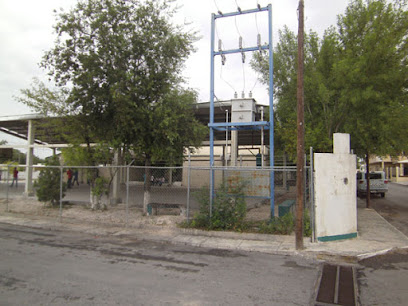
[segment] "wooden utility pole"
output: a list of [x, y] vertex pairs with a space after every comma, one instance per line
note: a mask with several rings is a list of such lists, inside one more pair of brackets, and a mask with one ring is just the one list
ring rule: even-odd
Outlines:
[[304, 248], [303, 239], [303, 216], [304, 194], [304, 156], [305, 152], [304, 147], [304, 0], [300, 0], [298, 10], [299, 27], [298, 28], [298, 60], [297, 83], [297, 175], [296, 184], [297, 188], [296, 203], [296, 222], [295, 227], [296, 245], [296, 249], [300, 250]]

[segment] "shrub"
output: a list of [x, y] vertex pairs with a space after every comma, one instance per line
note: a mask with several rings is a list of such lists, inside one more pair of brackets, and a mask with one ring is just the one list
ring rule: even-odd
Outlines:
[[246, 215], [246, 203], [243, 190], [246, 185], [241, 181], [237, 183], [228, 185], [222, 184], [217, 191], [213, 201], [211, 218], [210, 215], [210, 206], [209, 193], [208, 189], [204, 187], [194, 195], [200, 204], [200, 210], [194, 217], [190, 225], [191, 227], [198, 228], [204, 228], [212, 230], [241, 230], [244, 226], [244, 219]]
[[312, 235], [312, 230], [311, 226], [309, 210], [307, 209], [305, 209], [304, 212], [303, 220], [304, 232], [304, 236], [307, 237], [311, 237]]
[[[37, 197], [40, 202], [49, 203], [52, 205], [57, 205], [60, 199], [60, 187], [61, 173], [59, 168], [45, 168], [40, 171], [38, 179], [34, 184], [34, 186], [36, 189], [36, 193]], [[58, 157], [54, 156], [46, 159], [46, 165], [53, 166], [59, 166], [59, 162]], [[66, 187], [66, 183], [62, 183], [62, 197], [66, 196], [65, 195]]]
[[[277, 234], [288, 235], [292, 233], [295, 229], [295, 217], [291, 212], [281, 217], [275, 217], [269, 221], [263, 222], [259, 225], [259, 232], [269, 234]], [[304, 210], [303, 223], [303, 227], [304, 233], [302, 234], [306, 237], [310, 237], [312, 233], [311, 225], [310, 220], [309, 210]]]
[[281, 217], [275, 217], [270, 220], [271, 221], [266, 221], [260, 224], [259, 228], [259, 232], [261, 233], [270, 234], [277, 234], [288, 235], [292, 233], [294, 229], [295, 225], [294, 221], [294, 217], [292, 213], [288, 213]]

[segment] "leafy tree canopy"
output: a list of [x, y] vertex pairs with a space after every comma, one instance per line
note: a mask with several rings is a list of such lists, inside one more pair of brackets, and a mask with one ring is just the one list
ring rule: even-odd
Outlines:
[[[352, 146], [359, 155], [370, 154], [384, 155], [389, 154], [398, 154], [408, 149], [408, 136], [405, 132], [408, 127], [408, 105], [407, 101], [408, 85], [408, 46], [407, 42], [408, 24], [407, 1], [390, 2], [383, 0], [352, 0], [344, 15], [339, 15], [337, 28], [331, 26], [320, 40], [313, 31], [305, 37], [305, 120], [306, 146], [312, 146], [318, 151], [330, 151], [332, 134], [336, 132], [351, 133]], [[274, 53], [274, 93], [276, 97], [277, 135], [281, 136], [285, 150], [293, 156], [296, 152], [296, 92], [297, 36], [285, 27], [280, 33], [280, 38]], [[263, 82], [268, 82], [267, 58], [258, 55], [252, 63], [253, 67], [261, 73]]]
[[182, 155], [182, 144], [199, 145], [205, 131], [194, 118], [189, 106], [195, 102], [196, 96], [194, 92], [180, 87], [182, 81], [181, 72], [185, 61], [193, 49], [193, 42], [197, 39], [195, 33], [187, 31], [171, 23], [171, 17], [174, 12], [171, 1], [161, 0], [157, 1], [115, 0], [79, 0], [76, 6], [69, 12], [60, 11], [57, 15], [57, 21], [54, 28], [57, 35], [54, 47], [45, 54], [40, 65], [47, 70], [51, 80], [56, 84], [56, 90], [49, 90], [38, 85], [23, 93], [24, 98], [30, 102], [22, 101], [38, 110], [60, 114], [75, 115], [66, 119], [63, 125], [68, 141], [78, 143], [88, 143], [92, 142], [105, 143], [114, 148], [124, 147], [140, 154], [149, 159], [173, 158], [177, 154]]
[[404, 131], [408, 128], [408, 102], [407, 98], [408, 82], [408, 13], [405, 1], [396, 1], [392, 4], [384, 0], [370, 1], [355, 0], [350, 3], [345, 14], [339, 18], [338, 28], [342, 54], [340, 60], [335, 64], [336, 81], [338, 85], [341, 100], [348, 105], [348, 119], [344, 125], [344, 130], [351, 134], [352, 144], [359, 154], [375, 154], [379, 155], [398, 154], [407, 149], [407, 135]]

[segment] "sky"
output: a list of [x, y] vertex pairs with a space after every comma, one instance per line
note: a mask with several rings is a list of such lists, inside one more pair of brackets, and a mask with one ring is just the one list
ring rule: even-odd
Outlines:
[[[14, 97], [19, 95], [21, 89], [29, 88], [34, 77], [45, 80], [47, 75], [38, 65], [45, 51], [52, 49], [55, 37], [52, 26], [55, 22], [54, 9], [62, 8], [67, 11], [75, 5], [76, 0], [0, 0], [0, 116], [27, 114], [32, 112], [28, 107], [17, 102]], [[256, 8], [258, 2], [263, 8], [271, 2], [273, 9], [273, 40], [275, 45], [278, 39], [278, 30], [286, 25], [296, 33], [298, 25], [297, 14], [299, 0], [177, 0], [180, 10], [174, 22], [188, 25], [189, 29], [197, 30], [201, 38], [195, 45], [196, 51], [186, 61], [183, 75], [187, 81], [187, 86], [199, 92], [199, 102], [209, 101], [210, 81], [210, 53], [211, 13], [215, 13], [219, 10], [224, 13], [237, 11], [237, 5], [243, 10]], [[221, 65], [220, 56], [215, 57], [215, 96], [221, 100], [230, 100], [236, 91], [240, 97], [244, 91], [246, 98], [251, 90], [258, 103], [268, 104], [267, 88], [257, 80], [257, 76], [251, 69], [249, 65], [251, 54], [247, 53], [244, 65], [240, 54], [227, 56], [225, 65]], [[216, 21], [216, 49], [218, 49], [218, 40], [221, 38], [223, 49], [237, 49], [240, 35], [245, 47], [256, 46], [257, 34], [261, 34], [262, 44], [267, 42], [268, 25], [267, 12], [220, 19]], [[338, 15], [344, 13], [349, 0], [305, 0], [305, 31], [314, 30], [321, 36], [330, 25], [336, 25]], [[7, 138], [0, 132], [0, 140]]]

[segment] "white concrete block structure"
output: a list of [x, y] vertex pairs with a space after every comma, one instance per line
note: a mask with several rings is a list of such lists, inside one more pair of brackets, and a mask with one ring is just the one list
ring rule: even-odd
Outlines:
[[356, 156], [350, 153], [350, 138], [349, 134], [334, 134], [333, 149], [333, 153], [314, 153], [314, 160], [315, 182], [315, 224], [316, 236], [318, 241], [330, 241], [357, 237], [357, 209], [356, 186]]

